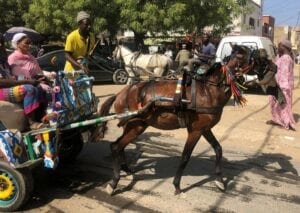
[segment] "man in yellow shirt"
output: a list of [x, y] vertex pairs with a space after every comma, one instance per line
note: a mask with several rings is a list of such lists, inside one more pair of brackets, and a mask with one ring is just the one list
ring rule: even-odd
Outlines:
[[64, 70], [66, 71], [83, 70], [87, 73], [88, 71], [87, 62], [88, 56], [91, 51], [94, 47], [95, 43], [95, 38], [94, 34], [90, 32], [91, 30], [91, 24], [90, 15], [84, 11], [80, 11], [77, 15], [78, 29], [75, 30], [68, 35], [65, 46], [65, 52], [66, 62]]

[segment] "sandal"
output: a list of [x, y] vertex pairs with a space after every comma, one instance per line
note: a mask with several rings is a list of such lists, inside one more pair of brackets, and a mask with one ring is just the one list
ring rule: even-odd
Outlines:
[[43, 128], [46, 128], [48, 126], [46, 124], [37, 122], [34, 122], [30, 124], [30, 128], [31, 130], [35, 130]]
[[289, 126], [289, 130], [296, 131], [296, 129], [290, 125]]
[[265, 124], [270, 125], [279, 125], [277, 123], [272, 120], [269, 120], [265, 122], [267, 123]]

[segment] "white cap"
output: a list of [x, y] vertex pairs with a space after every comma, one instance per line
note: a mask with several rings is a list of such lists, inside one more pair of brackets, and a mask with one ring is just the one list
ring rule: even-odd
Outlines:
[[87, 12], [83, 11], [79, 11], [81, 12], [78, 12], [76, 20], [77, 20], [77, 24], [78, 23], [83, 20], [85, 19], [89, 19], [90, 17], [90, 16]]
[[20, 40], [25, 37], [26, 37], [28, 36], [24, 33], [16, 33], [13, 37], [11, 43], [13, 48], [16, 49], [17, 49], [17, 45]]

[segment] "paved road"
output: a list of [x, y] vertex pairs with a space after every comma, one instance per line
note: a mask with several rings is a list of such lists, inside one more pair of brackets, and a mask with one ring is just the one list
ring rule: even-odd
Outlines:
[[[59, 168], [55, 173], [36, 171], [36, 188], [33, 197], [25, 207], [25, 212], [34, 212], [38, 211], [47, 212], [299, 212], [300, 206], [300, 121], [296, 125], [297, 132], [289, 131], [276, 127], [265, 125], [265, 121], [269, 119], [270, 115], [267, 96], [245, 94], [248, 101], [247, 106], [242, 108], [233, 106], [231, 102], [225, 107], [221, 121], [213, 130], [222, 145], [224, 153], [224, 173], [228, 182], [228, 189], [224, 194], [215, 187], [211, 177], [214, 165], [214, 153], [204, 139], [200, 140], [186, 169], [182, 181], [182, 187], [185, 192], [178, 196], [173, 196], [174, 190], [172, 182], [184, 143], [186, 134], [184, 129], [173, 131], [162, 131], [150, 128], [134, 143], [128, 147], [127, 154], [129, 161], [136, 171], [134, 176], [122, 176], [116, 196], [111, 197], [106, 194], [104, 189], [111, 176], [111, 160], [109, 145], [121, 134], [121, 130], [116, 127], [116, 121], [109, 122], [108, 136], [100, 143], [86, 144], [76, 163]], [[95, 86], [95, 93], [103, 98], [120, 90], [123, 86], [109, 85]], [[299, 85], [294, 91], [294, 111], [296, 119], [300, 119], [300, 89]], [[298, 65], [295, 70], [295, 77], [299, 80], [299, 69]]]

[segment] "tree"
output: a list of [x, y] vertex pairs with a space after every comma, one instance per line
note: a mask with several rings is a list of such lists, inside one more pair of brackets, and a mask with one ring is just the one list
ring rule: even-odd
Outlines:
[[[93, 27], [96, 34], [107, 29], [113, 37], [119, 29], [129, 29], [135, 32], [136, 37], [141, 41], [147, 32], [154, 34], [171, 32], [202, 32], [203, 28], [207, 26], [211, 26], [213, 32], [219, 34], [228, 31], [233, 18], [243, 11], [242, 6], [246, 5], [248, 0], [145, 0], [50, 0], [0, 0], [0, 17], [2, 30], [6, 29], [11, 26], [22, 25], [26, 24], [26, 26], [34, 29], [43, 34], [54, 35], [66, 35], [72, 30], [76, 28], [76, 16], [78, 11], [83, 10], [89, 11], [94, 22]], [[9, 20], [5, 23], [4, 24], [4, 20]]]
[[78, 12], [82, 10], [88, 11], [91, 15], [91, 19], [94, 21], [93, 26], [95, 33], [98, 33], [106, 29], [115, 34], [119, 26], [115, 24], [119, 18], [118, 12], [113, 1], [109, 0], [41, 0], [32, 0], [32, 3], [30, 4], [29, 11], [23, 15], [24, 19], [29, 26], [44, 34], [53, 35], [66, 35], [77, 27], [76, 18]]
[[0, 32], [4, 32], [9, 28], [13, 26], [24, 26], [25, 24], [24, 20], [22, 18], [22, 14], [24, 13], [28, 10], [29, 4], [31, 0], [0, 0]]
[[152, 33], [161, 32], [165, 33], [168, 31], [179, 32], [177, 31], [186, 32], [201, 32], [205, 26], [211, 26], [213, 31], [220, 33], [228, 31], [230, 28], [229, 26], [232, 22], [233, 17], [236, 17], [243, 9], [241, 6], [247, 5], [247, 0], [242, 0], [238, 1], [234, 0], [216, 0], [212, 1], [208, 0], [155, 0], [148, 1], [144, 0], [115, 0], [120, 9], [121, 13], [120, 25], [124, 27], [133, 30], [137, 35], [142, 35], [149, 31]]

